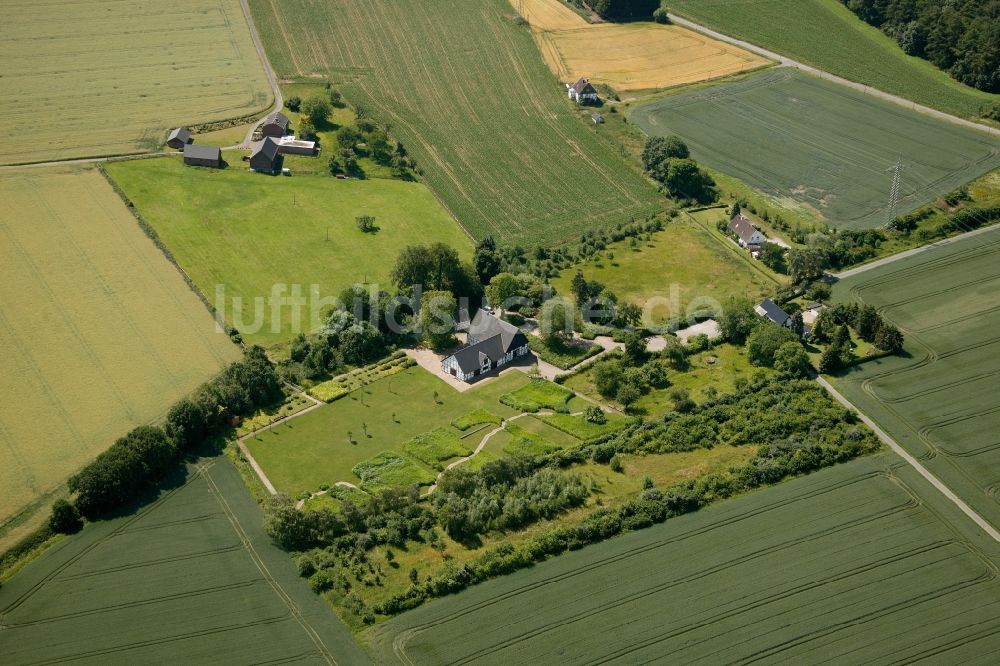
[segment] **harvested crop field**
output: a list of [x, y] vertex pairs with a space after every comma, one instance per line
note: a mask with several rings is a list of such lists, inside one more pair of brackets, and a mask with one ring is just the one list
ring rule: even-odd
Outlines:
[[560, 80], [571, 82], [584, 75], [594, 83], [607, 84], [619, 91], [665, 88], [724, 76], [765, 66], [769, 61], [757, 55], [682, 27], [648, 22], [622, 23], [589, 23], [559, 0], [511, 0], [528, 21], [545, 61]]
[[387, 0], [332, 2], [309, 0], [281, 3], [253, 0], [250, 4], [273, 65], [282, 77], [329, 77], [351, 103], [366, 108], [375, 119], [389, 124], [423, 171], [425, 181], [459, 221], [476, 238], [490, 235], [506, 244], [560, 243], [577, 237], [582, 230], [627, 221], [662, 208], [663, 198], [640, 173], [625, 163], [618, 150], [575, 116], [564, 89], [542, 62], [529, 30], [515, 24], [508, 0], [467, 0], [459, 12], [450, 0], [403, 3]]
[[[322, 307], [354, 283], [377, 284], [388, 290], [389, 273], [400, 251], [408, 245], [438, 241], [454, 246], [465, 259], [472, 255], [472, 243], [423, 184], [386, 179], [346, 180], [314, 176], [274, 178], [236, 168], [214, 170], [185, 167], [179, 159], [158, 158], [110, 163], [106, 169], [150, 223], [184, 269], [208, 298], [216, 302], [219, 284], [224, 288], [225, 319], [254, 344], [272, 345], [289, 339], [299, 332], [310, 332], [322, 323]], [[277, 310], [264, 304], [276, 287], [291, 297], [295, 288], [305, 301], [302, 308], [288, 303]], [[357, 227], [356, 216], [374, 215], [379, 231], [366, 234]]]
[[334, 614], [297, 574], [287, 554], [277, 549], [262, 530], [262, 514], [231, 463], [221, 457], [190, 468], [188, 478], [133, 515], [88, 525], [82, 534], [68, 538], [30, 564], [0, 590], [0, 609], [4, 626], [0, 636], [0, 648], [7, 666], [83, 660], [96, 663], [193, 663], [209, 661], [235, 663], [364, 663], [364, 656]]
[[658, 100], [635, 108], [630, 117], [649, 135], [678, 134], [684, 138], [699, 161], [780, 199], [789, 199], [811, 207], [833, 227], [874, 228], [889, 221], [888, 207], [897, 160], [902, 163], [897, 214], [912, 210], [1000, 165], [1000, 140], [983, 133], [943, 121], [795, 70], [783, 69], [761, 73], [748, 79]]
[[112, 188], [97, 171], [43, 170], [6, 172], [0, 179], [0, 197], [6, 209], [0, 225], [0, 400], [0, 527], [23, 507], [58, 489], [65, 479], [132, 427], [157, 419], [176, 400], [240, 356], [238, 350], [221, 331], [178, 272], [144, 234]]
[[875, 663], [933, 658], [946, 663], [995, 659], [1000, 649], [1000, 583], [994, 575], [1000, 552], [996, 544], [952, 528], [945, 520], [966, 521], [952, 506], [938, 502], [933, 490], [892, 455], [855, 461], [745, 496], [583, 549], [428, 604], [378, 626], [367, 633], [377, 663], [435, 664], [444, 663], [558, 663], [563, 664], [644, 663], [669, 657], [672, 662], [740, 663], [753, 660], [771, 663]]
[[251, 114], [265, 108], [273, 98], [238, 0], [172, 0], [168, 3], [145, 0], [92, 0], [68, 3], [61, 0], [14, 0], [4, 3], [5, 16], [0, 43], [0, 62], [4, 63], [3, 84], [0, 88], [0, 114], [11, 129], [0, 148], [0, 163], [20, 163], [141, 152], [157, 149], [165, 140], [168, 127], [190, 125]]
[[838, 300], [856, 300], [875, 305], [882, 314], [905, 332], [907, 355], [866, 362], [834, 380], [839, 390], [880, 425], [994, 526], [1000, 527], [1000, 394], [997, 389], [1000, 375], [1000, 308], [996, 299], [1000, 289], [1000, 230], [996, 230], [859, 274], [836, 284], [834, 294]]

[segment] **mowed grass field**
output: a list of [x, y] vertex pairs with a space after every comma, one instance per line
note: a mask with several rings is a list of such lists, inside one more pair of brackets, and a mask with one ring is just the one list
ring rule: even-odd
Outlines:
[[1000, 285], [1000, 231], [993, 231], [848, 278], [835, 286], [833, 297], [870, 303], [905, 332], [907, 356], [870, 361], [833, 380], [839, 390], [880, 425], [994, 526], [1000, 527], [1000, 343], [1000, 307], [996, 298]]
[[752, 43], [850, 80], [858, 82], [952, 114], [975, 119], [1000, 101], [1000, 95], [986, 93], [957, 82], [925, 60], [906, 55], [894, 40], [860, 20], [837, 0], [674, 0], [669, 6], [672, 12], [726, 34]]
[[0, 420], [0, 528], [23, 507], [59, 489], [65, 479], [134, 426], [157, 419], [174, 402], [241, 355], [178, 273], [146, 236], [106, 180], [96, 171], [45, 170], [6, 172], [0, 176], [0, 196], [6, 208], [0, 224]]
[[604, 83], [619, 91], [665, 88], [724, 76], [768, 65], [770, 61], [755, 54], [679, 26], [646, 22], [624, 23], [590, 23], [559, 0], [511, 0], [511, 4], [520, 10], [528, 21], [545, 61], [560, 80], [572, 82], [585, 75], [594, 83]]
[[[448, 426], [452, 421], [482, 408], [500, 417], [509, 417], [519, 412], [499, 402], [499, 397], [529, 384], [526, 374], [515, 370], [479, 383], [470, 390], [461, 393], [420, 367], [412, 367], [400, 373], [365, 386], [334, 402], [283, 425], [259, 434], [243, 442], [278, 490], [296, 496], [305, 491], [316, 492], [321, 485], [344, 481], [359, 484], [362, 480], [352, 472], [354, 466], [384, 451], [402, 452], [402, 445], [415, 436], [442, 427], [454, 432], [471, 450], [494, 425], [477, 432], [475, 427], [463, 433]], [[546, 439], [559, 443], [569, 442], [569, 436], [539, 421], [523, 418], [516, 421], [519, 426], [543, 431]], [[574, 411], [582, 410], [586, 404], [578, 399], [571, 404]]]
[[665, 660], [678, 663], [815, 663], [821, 661], [856, 664], [929, 660], [950, 663], [995, 661], [1000, 650], [1000, 584], [995, 575], [999, 551], [996, 544], [947, 525], [946, 520], [971, 523], [954, 508], [938, 502], [933, 490], [893, 457], [879, 456], [852, 462], [723, 503], [571, 553], [422, 606], [366, 631], [377, 664], [642, 663]]
[[[471, 257], [473, 244], [423, 184], [381, 179], [345, 181], [315, 176], [271, 177], [246, 171], [233, 153], [231, 168], [220, 170], [185, 167], [179, 158], [166, 158], [109, 163], [106, 168], [206, 296], [215, 302], [218, 285], [224, 285], [226, 322], [236, 326], [248, 341], [269, 345], [289, 339], [300, 331], [307, 332], [321, 324], [321, 299], [333, 299], [350, 284], [368, 282], [390, 289], [388, 277], [399, 251], [409, 245], [441, 241], [455, 247], [465, 258]], [[292, 305], [281, 306], [276, 314], [267, 301], [275, 284], [288, 286], [282, 295], [291, 296], [295, 284], [305, 302], [296, 317]], [[356, 226], [356, 216], [373, 215], [380, 231], [365, 234]]]
[[329, 77], [352, 104], [364, 106], [377, 120], [388, 123], [424, 172], [424, 179], [466, 229], [478, 238], [489, 235], [506, 244], [558, 243], [573, 239], [587, 228], [615, 223], [659, 209], [664, 199], [638, 171], [627, 165], [617, 150], [573, 114], [563, 85], [546, 69], [528, 28], [516, 25], [508, 0], [468, 0], [459, 10], [448, 0], [403, 3], [387, 0], [333, 2], [298, 0], [278, 3], [254, 0], [250, 4], [273, 66], [282, 77]]
[[260, 59], [254, 47], [239, 0], [172, 0], [168, 4], [151, 0], [91, 0], [67, 3], [61, 0], [14, 0], [4, 3], [4, 24], [0, 31], [0, 62], [4, 63], [3, 84], [0, 88], [0, 113], [11, 129], [0, 148], [0, 164], [20, 163], [141, 152], [156, 149], [165, 139], [168, 128], [246, 115], [265, 108], [273, 99]]
[[188, 478], [136, 513], [120, 518], [88, 525], [82, 534], [67, 538], [26, 567], [0, 589], [0, 614], [5, 628], [0, 633], [0, 648], [6, 665], [85, 661], [95, 663], [195, 663], [199, 662], [364, 664], [365, 656], [325, 603], [297, 576], [292, 561], [263, 533], [261, 512], [230, 462], [220, 457], [191, 468]]
[[833, 227], [872, 228], [888, 222], [887, 210], [896, 162], [902, 162], [898, 214], [905, 213], [993, 169], [1000, 165], [1000, 138], [939, 120], [796, 70], [786, 69], [764, 72], [740, 81], [666, 98], [633, 109], [631, 119], [649, 135], [678, 134], [686, 140], [697, 160], [780, 199], [791, 199], [810, 206]]
[[571, 294], [571, 280], [579, 269], [588, 280], [596, 280], [605, 285], [620, 298], [647, 308], [653, 321], [659, 323], [675, 317], [685, 321], [689, 312], [694, 313], [715, 303], [723, 304], [730, 296], [746, 296], [755, 300], [771, 293], [779, 284], [766, 273], [741, 256], [737, 247], [730, 248], [708, 230], [685, 216], [667, 223], [663, 231], [653, 233], [650, 241], [640, 242], [637, 248], [631, 248], [627, 241], [610, 246], [613, 258], [609, 259], [606, 253], [564, 271], [551, 281], [559, 294]]

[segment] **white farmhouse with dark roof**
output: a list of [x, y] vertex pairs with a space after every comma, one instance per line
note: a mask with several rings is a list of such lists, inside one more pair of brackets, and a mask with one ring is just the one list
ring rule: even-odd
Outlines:
[[751, 220], [740, 213], [732, 218], [729, 225], [729, 229], [737, 238], [739, 243], [742, 247], [754, 250], [759, 249], [762, 244], [767, 241], [767, 237], [753, 224]]
[[442, 371], [466, 382], [471, 382], [475, 377], [485, 375], [528, 353], [529, 349], [527, 337], [515, 326], [494, 317], [480, 309], [470, 323], [466, 312], [460, 319], [459, 329], [468, 328], [467, 346], [442, 360]]
[[599, 97], [597, 91], [590, 83], [587, 78], [581, 77], [575, 84], [567, 84], [568, 97], [575, 102], [597, 102]]

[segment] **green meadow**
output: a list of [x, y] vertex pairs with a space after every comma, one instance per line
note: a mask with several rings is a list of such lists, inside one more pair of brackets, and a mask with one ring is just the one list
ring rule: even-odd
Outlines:
[[[345, 180], [316, 176], [273, 177], [247, 172], [234, 153], [226, 153], [231, 167], [219, 170], [184, 166], [179, 159], [168, 158], [109, 163], [106, 169], [162, 239], [179, 264], [214, 304], [220, 284], [226, 297], [225, 320], [242, 331], [249, 342], [270, 345], [287, 340], [299, 332], [308, 332], [320, 324], [320, 306], [327, 305], [345, 288], [357, 282], [388, 286], [389, 273], [399, 252], [408, 245], [441, 241], [458, 249], [463, 256], [471, 257], [472, 243], [424, 185], [418, 183], [384, 179]], [[268, 300], [277, 284], [280, 296], [297, 296], [303, 300], [299, 318], [293, 316], [292, 304], [279, 309], [277, 319]], [[365, 233], [357, 227], [356, 216], [374, 215], [378, 231]], [[241, 299], [237, 309], [233, 298]]]

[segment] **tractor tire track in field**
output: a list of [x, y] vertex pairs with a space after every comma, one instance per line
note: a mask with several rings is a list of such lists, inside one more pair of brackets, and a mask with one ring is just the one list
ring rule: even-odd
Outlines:
[[[708, 525], [677, 534], [642, 546], [628, 552], [605, 557], [573, 570], [561, 573], [541, 581], [528, 583], [485, 601], [476, 603], [439, 617], [432, 621], [411, 627], [394, 638], [393, 645], [395, 653], [406, 662], [410, 661], [405, 656], [406, 643], [416, 634], [434, 626], [439, 626], [482, 609], [566, 580], [612, 565], [619, 566], [638, 556], [721, 529], [725, 529], [800, 501], [814, 499], [875, 478], [892, 478], [884, 472], [870, 472], [858, 476], [810, 489], [784, 502], [772, 504], [732, 516]], [[794, 544], [820, 539], [831, 533], [848, 530], [856, 526], [874, 522], [892, 514], [917, 507], [921, 503], [911, 491], [906, 501], [879, 512], [866, 515], [839, 525], [836, 530], [820, 530], [752, 552], [721, 566], [730, 566], [735, 562], [751, 561], [765, 555], [777, 552]], [[703, 571], [692, 575], [697, 578], [709, 574]]]
[[810, 66], [769, 50], [710, 29], [686, 18], [670, 13], [669, 17], [676, 24], [693, 30], [713, 38], [736, 46], [778, 62], [783, 66], [792, 67], [864, 93], [948, 122], [979, 130], [1000, 137], [1000, 129], [967, 120], [911, 101], [906, 99], [835, 75], [815, 67]]
[[200, 470], [199, 475], [207, 481], [210, 491], [218, 502], [247, 553], [255, 566], [287, 610], [290, 617], [296, 621], [316, 648], [319, 655], [329, 664], [337, 665], [338, 663], [317, 632], [307, 621], [294, 601], [272, 575], [263, 560], [257, 552], [251, 540], [223, 494], [209, 473]]
[[[934, 487], [965, 514], [984, 532], [995, 541], [1000, 542], [1000, 532], [954, 493], [951, 489], [932, 474], [912, 455], [900, 445], [883, 430], [875, 422], [841, 394], [822, 376], [817, 376], [816, 381], [828, 391], [839, 403], [858, 414], [859, 418], [888, 446], [901, 457]], [[964, 474], [961, 469], [956, 467], [957, 471]]]

